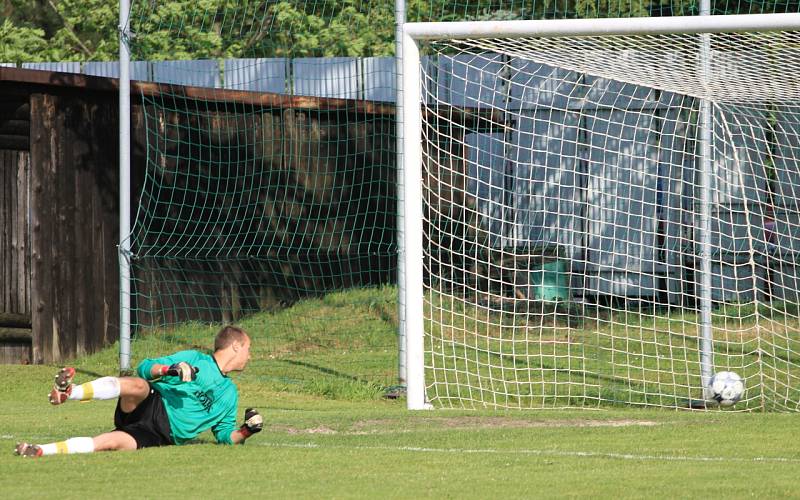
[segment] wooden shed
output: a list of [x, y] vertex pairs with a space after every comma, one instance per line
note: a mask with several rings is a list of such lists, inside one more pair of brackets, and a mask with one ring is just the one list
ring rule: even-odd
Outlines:
[[118, 338], [118, 303], [119, 284], [116, 253], [118, 237], [118, 178], [117, 100], [114, 83], [109, 79], [0, 67], [0, 262], [0, 362], [25, 363], [53, 362], [80, 354], [92, 352]]
[[[0, 363], [51, 363], [93, 352], [119, 339], [118, 219], [119, 180], [118, 169], [118, 98], [117, 79], [11, 68], [0, 68]], [[184, 102], [216, 101], [268, 108], [278, 116], [288, 118], [291, 112], [325, 111], [332, 121], [339, 115], [371, 124], [378, 116], [386, 132], [386, 145], [393, 145], [393, 106], [369, 102], [163, 85], [152, 83], [132, 82], [132, 198], [135, 204], [144, 179], [146, 137], [142, 96], [164, 94]], [[393, 160], [382, 159], [382, 169], [394, 170]], [[382, 177], [393, 184], [393, 177], [383, 172]]]

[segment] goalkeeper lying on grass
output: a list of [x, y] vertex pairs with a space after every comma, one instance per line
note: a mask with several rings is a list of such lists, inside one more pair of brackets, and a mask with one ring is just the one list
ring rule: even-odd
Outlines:
[[250, 338], [244, 330], [228, 325], [216, 335], [212, 356], [191, 350], [183, 351], [161, 358], [144, 360], [137, 367], [138, 377], [105, 377], [80, 385], [72, 385], [76, 370], [70, 367], [62, 368], [55, 377], [55, 384], [49, 396], [51, 405], [59, 405], [69, 400], [85, 401], [94, 399], [101, 400], [118, 398], [114, 419], [115, 430], [93, 437], [78, 437], [59, 442], [37, 445], [23, 442], [16, 445], [15, 453], [23, 457], [36, 457], [61, 453], [85, 453], [108, 450], [125, 450], [185, 443], [208, 429], [212, 430], [218, 442], [228, 444], [243, 443], [249, 436], [262, 430], [262, 417], [253, 409], [246, 409], [244, 424], [237, 428], [236, 421], [238, 390], [227, 374], [245, 369], [250, 357]]

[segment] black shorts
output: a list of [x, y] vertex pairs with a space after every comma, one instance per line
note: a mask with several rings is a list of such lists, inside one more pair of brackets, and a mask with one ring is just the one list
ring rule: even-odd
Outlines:
[[118, 401], [114, 417], [115, 430], [126, 432], [134, 438], [138, 449], [149, 447], [165, 446], [174, 444], [171, 435], [171, 430], [167, 414], [160, 395], [151, 385], [149, 395], [130, 413], [123, 412]]

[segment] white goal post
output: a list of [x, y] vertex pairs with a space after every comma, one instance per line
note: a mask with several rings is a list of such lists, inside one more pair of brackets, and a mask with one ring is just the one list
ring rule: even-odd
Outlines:
[[566, 20], [405, 23], [402, 36], [403, 183], [404, 243], [400, 251], [404, 272], [407, 408], [447, 407], [539, 408], [609, 404], [698, 408], [706, 398], [703, 392], [713, 371], [732, 370], [745, 377], [746, 393], [737, 409], [800, 409], [800, 310], [796, 286], [800, 284], [800, 122], [800, 14]]

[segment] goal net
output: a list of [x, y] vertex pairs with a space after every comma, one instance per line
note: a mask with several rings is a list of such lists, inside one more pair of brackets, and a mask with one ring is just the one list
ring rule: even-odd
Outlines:
[[[357, 16], [338, 5], [315, 6], [307, 2], [207, 1], [184, 5], [166, 0], [134, 0], [131, 7], [129, 40], [134, 84], [132, 95], [132, 224], [128, 240], [131, 251], [122, 257], [130, 268], [130, 367], [134, 367], [142, 358], [160, 356], [185, 348], [208, 349], [221, 325], [234, 323], [247, 329], [253, 341], [251, 367], [261, 383], [328, 396], [347, 390], [351, 396], [397, 384], [398, 358], [396, 286], [396, 192], [394, 87], [395, 61], [391, 54], [373, 57], [343, 52], [354, 37], [340, 37], [342, 26], [358, 33], [376, 10], [359, 3]], [[371, 31], [375, 51], [392, 48], [392, 26]], [[301, 44], [303, 33], [319, 37]]]
[[531, 408], [617, 404], [674, 407], [704, 407], [704, 386], [715, 371], [734, 371], [745, 379], [746, 392], [734, 409], [796, 410], [800, 404], [800, 202], [800, 83], [800, 25], [796, 14], [692, 18], [484, 23], [438, 23], [405, 25], [406, 208], [409, 357], [409, 406]]

